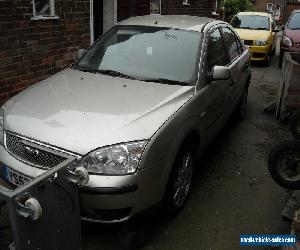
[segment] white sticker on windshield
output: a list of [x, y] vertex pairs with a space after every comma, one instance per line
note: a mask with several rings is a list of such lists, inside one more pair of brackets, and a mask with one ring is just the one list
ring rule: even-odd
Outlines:
[[150, 56], [151, 56], [153, 51], [152, 52], [152, 47], [147, 47], [147, 55]]

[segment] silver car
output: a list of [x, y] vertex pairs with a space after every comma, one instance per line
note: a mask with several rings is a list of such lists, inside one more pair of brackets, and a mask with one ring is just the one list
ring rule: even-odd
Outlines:
[[248, 67], [249, 53], [231, 26], [224, 22], [206, 18], [187, 16], [162, 16], [156, 15], [130, 18], [119, 23], [106, 33], [78, 59], [74, 65], [16, 95], [4, 104], [0, 113], [1, 144], [0, 149], [1, 172], [4, 180], [12, 186], [18, 186], [62, 162], [69, 156], [78, 156], [78, 164], [86, 168], [90, 174], [90, 181], [80, 189], [82, 216], [84, 220], [110, 223], [124, 221], [162, 201], [162, 207], [172, 214], [176, 214], [183, 208], [189, 193], [195, 166], [195, 160], [213, 139], [233, 113], [240, 118], [244, 117], [247, 101], [247, 94], [251, 76]]

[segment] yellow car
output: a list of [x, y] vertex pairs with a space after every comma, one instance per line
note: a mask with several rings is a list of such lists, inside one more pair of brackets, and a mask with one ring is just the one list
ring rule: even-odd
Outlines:
[[260, 12], [240, 12], [232, 19], [231, 24], [235, 29], [238, 34], [248, 48], [251, 54], [250, 58], [252, 62], [253, 61], [264, 61], [268, 63], [270, 62], [271, 55], [275, 53], [276, 48], [277, 34], [276, 34], [279, 30], [276, 26], [271, 14]]

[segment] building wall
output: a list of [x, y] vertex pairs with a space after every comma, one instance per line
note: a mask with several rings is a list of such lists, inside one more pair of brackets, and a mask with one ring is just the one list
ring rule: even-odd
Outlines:
[[115, 0], [103, 0], [103, 32], [105, 32], [109, 30], [115, 24], [117, 20], [117, 12], [115, 11], [117, 8], [117, 1]]
[[[120, 21], [126, 19], [130, 17], [135, 16], [149, 15], [150, 13], [150, 0], [118, 0], [117, 5], [117, 20]], [[161, 0], [163, 1], [165, 0]]]
[[59, 71], [73, 61], [73, 53], [79, 49], [88, 47], [90, 43], [90, 27], [89, 0], [55, 0], [55, 7], [56, 13], [60, 18], [57, 20], [31, 20], [32, 14], [32, 7], [31, 0], [1, 0], [0, 5], [0, 103], [2, 103], [10, 97], [29, 86]]
[[275, 0], [256, 0], [254, 3], [255, 10], [261, 12], [265, 12], [267, 8], [266, 5], [267, 7], [267, 3], [273, 3], [274, 5]]
[[183, 5], [183, 0], [161, 0], [162, 2], [162, 14], [171, 15], [177, 15], [175, 14], [184, 15], [188, 15], [203, 16], [210, 17], [214, 8], [213, 4], [215, 4], [215, 1], [209, 0], [200, 0], [202, 1], [196, 0], [189, 0], [189, 5]]
[[287, 21], [292, 12], [297, 9], [300, 9], [300, 2], [293, 1], [295, 2], [287, 4], [286, 9], [285, 17], [285, 21]]

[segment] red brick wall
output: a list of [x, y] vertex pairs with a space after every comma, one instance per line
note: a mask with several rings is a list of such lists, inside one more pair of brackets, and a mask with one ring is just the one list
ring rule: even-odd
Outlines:
[[56, 14], [61, 18], [58, 20], [43, 20], [35, 21], [31, 20], [32, 14], [32, 7], [31, 0], [0, 0], [0, 104], [9, 98], [27, 87], [59, 71], [69, 64], [73, 61], [73, 53], [79, 49], [88, 47], [90, 42], [89, 0], [55, 0], [55, 8]]
[[162, 14], [169, 15], [175, 15], [177, 14], [182, 15], [186, 15], [203, 16], [210, 17], [213, 10], [212, 5], [212, 1], [210, 0], [191, 0], [189, 1], [190, 5], [188, 6], [183, 6], [182, 4], [183, 0], [162, 0]]
[[[150, 0], [118, 0], [117, 7], [117, 17], [118, 21], [120, 21], [128, 18], [131, 16], [136, 16], [149, 15], [150, 13]], [[163, 1], [165, 0], [161, 0]]]
[[287, 21], [289, 17], [294, 10], [300, 9], [300, 3], [294, 3], [292, 4], [287, 4], [286, 9], [285, 21]]
[[[189, 15], [202, 16], [211, 17], [211, 14], [215, 7], [215, 0], [189, 0], [190, 6], [183, 6], [182, 4], [183, 0], [161, 0], [161, 9], [162, 7], [161, 13], [164, 15]], [[118, 17], [118, 21], [120, 21], [128, 18], [131, 16], [137, 16], [146, 15], [150, 14], [150, 0], [118, 0], [118, 14], [117, 12]], [[131, 5], [135, 5], [135, 13], [130, 14]]]

